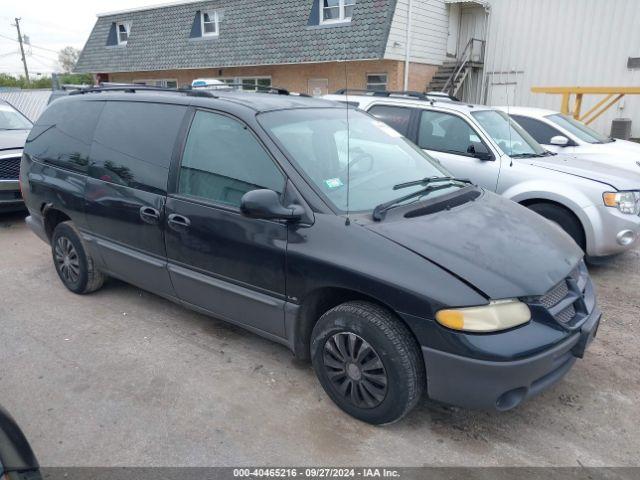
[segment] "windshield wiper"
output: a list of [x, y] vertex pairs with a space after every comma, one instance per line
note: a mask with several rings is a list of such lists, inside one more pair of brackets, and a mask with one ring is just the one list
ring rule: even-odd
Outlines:
[[473, 184], [469, 179], [461, 179], [449, 176], [441, 177], [433, 176], [435, 177], [427, 177], [419, 180], [401, 183], [393, 186], [393, 190], [397, 190], [421, 185], [426, 186], [435, 183], [440, 183], [445, 182], [449, 184], [454, 183]]
[[397, 206], [403, 202], [410, 199], [427, 195], [432, 192], [443, 189], [449, 188], [452, 184], [449, 183], [445, 184], [430, 186], [411, 193], [399, 198], [383, 203], [375, 207], [373, 211], [372, 216], [375, 221], [381, 221], [384, 217], [385, 212]]
[[538, 154], [534, 153], [525, 153], [513, 154], [509, 156], [512, 158], [536, 158], [545, 157], [551, 155], [556, 155], [555, 153], [547, 151]]

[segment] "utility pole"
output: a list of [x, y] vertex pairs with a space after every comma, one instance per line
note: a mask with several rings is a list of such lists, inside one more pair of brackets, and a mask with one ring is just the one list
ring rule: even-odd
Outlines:
[[16, 17], [14, 22], [16, 22], [14, 26], [17, 28], [18, 38], [21, 54], [22, 60], [24, 67], [25, 75], [26, 79], [26, 83], [29, 84], [29, 74], [27, 66], [26, 58], [25, 56], [23, 42], [23, 38], [20, 30], [20, 26], [19, 22], [21, 19]]

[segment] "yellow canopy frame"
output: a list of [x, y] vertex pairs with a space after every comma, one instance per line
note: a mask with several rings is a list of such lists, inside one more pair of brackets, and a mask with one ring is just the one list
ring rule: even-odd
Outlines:
[[[576, 119], [588, 124], [593, 122], [612, 106], [627, 94], [631, 94], [640, 95], [640, 87], [531, 87], [532, 93], [557, 94], [562, 95], [561, 112], [568, 115], [571, 114]], [[582, 116], [581, 112], [583, 96], [588, 94], [597, 95], [606, 95]], [[575, 94], [575, 101], [572, 111], [570, 108], [571, 96]]]

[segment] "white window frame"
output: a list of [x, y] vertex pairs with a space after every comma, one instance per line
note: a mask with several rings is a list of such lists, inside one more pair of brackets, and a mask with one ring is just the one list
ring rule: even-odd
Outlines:
[[[116, 24], [117, 44], [122, 46], [127, 45], [129, 36], [130, 36], [130, 32], [131, 24], [128, 22], [118, 22]], [[125, 30], [127, 35], [127, 39], [123, 41], [121, 40], [120, 33], [121, 35], [120, 28], [122, 26], [123, 26]]]
[[[324, 7], [324, 0], [319, 0], [319, 10], [320, 24], [346, 23], [351, 22], [351, 17], [346, 17], [346, 7], [355, 6], [357, 0], [339, 0], [339, 5], [336, 7]], [[330, 19], [324, 20], [324, 13], [325, 9], [330, 9], [333, 8], [339, 8], [339, 18]]]
[[[202, 10], [200, 17], [201, 37], [219, 37], [219, 16], [217, 10]], [[205, 32], [205, 15], [206, 13], [209, 17], [209, 22], [206, 23], [213, 23], [215, 30], [214, 32]]]
[[[259, 79], [260, 80], [268, 80], [272, 87], [272, 80], [271, 76], [245, 76], [243, 77], [221, 77], [217, 78], [217, 79], [226, 83], [237, 84], [243, 84], [247, 80], [253, 80], [257, 87]], [[246, 90], [241, 87], [233, 87], [241, 91], [250, 91], [252, 90]], [[253, 90], [253, 91], [257, 91], [257, 88]]]
[[177, 79], [173, 78], [159, 78], [157, 79], [145, 79], [133, 80], [133, 84], [143, 84], [149, 86], [156, 86], [166, 88], [174, 88], [172, 87], [168, 87], [167, 84], [169, 82], [175, 82], [176, 86], [175, 88], [179, 87]]
[[[382, 85], [384, 86], [384, 90], [386, 91], [388, 86], [388, 73], [384, 72], [380, 72], [382, 73], [367, 73], [366, 76], [366, 86], [367, 90], [370, 90], [369, 86], [371, 85], [375, 85], [379, 86]], [[384, 83], [376, 82], [370, 82], [368, 78], [374, 76], [383, 76], [385, 77], [385, 81]]]

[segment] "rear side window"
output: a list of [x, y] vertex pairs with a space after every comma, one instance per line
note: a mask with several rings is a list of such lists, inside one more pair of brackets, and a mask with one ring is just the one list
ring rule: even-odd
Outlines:
[[25, 152], [37, 160], [69, 170], [86, 173], [88, 169], [92, 138], [101, 112], [104, 106], [104, 102], [98, 101], [71, 101], [58, 101], [48, 107], [43, 113], [30, 133], [25, 146]]
[[517, 115], [509, 115], [522, 127], [540, 144], [551, 144], [551, 138], [558, 135], [564, 135], [556, 129], [541, 121], [528, 117]]
[[96, 129], [91, 154], [92, 160], [90, 175], [95, 178], [112, 183], [157, 193], [165, 193], [172, 154], [179, 130], [186, 111], [185, 106], [137, 102], [110, 101], [106, 103]]
[[404, 136], [407, 136], [409, 128], [411, 113], [411, 109], [402, 107], [377, 105], [372, 107], [368, 112], [377, 118], [390, 126]]
[[468, 148], [473, 144], [481, 141], [479, 137], [467, 122], [458, 116], [436, 111], [428, 111], [426, 110], [421, 112], [418, 140], [419, 148], [462, 155], [469, 155]]
[[249, 191], [266, 188], [282, 194], [285, 178], [268, 154], [246, 126], [235, 120], [223, 115], [208, 112], [198, 111], [194, 118], [185, 147], [179, 177], [178, 193], [235, 206], [240, 206], [241, 197]]

